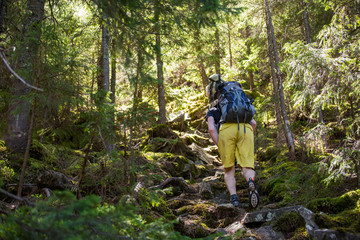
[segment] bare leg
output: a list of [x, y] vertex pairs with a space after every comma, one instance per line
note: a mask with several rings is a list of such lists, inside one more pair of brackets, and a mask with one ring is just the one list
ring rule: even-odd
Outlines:
[[235, 172], [235, 168], [234, 166], [229, 168], [224, 168], [224, 178], [226, 186], [230, 194], [231, 195], [236, 194], [236, 187]]
[[248, 168], [244, 167], [243, 169], [242, 167], [242, 174], [243, 176], [246, 180], [247, 181], [250, 179], [248, 178], [254, 179], [255, 177], [255, 172], [252, 168]]

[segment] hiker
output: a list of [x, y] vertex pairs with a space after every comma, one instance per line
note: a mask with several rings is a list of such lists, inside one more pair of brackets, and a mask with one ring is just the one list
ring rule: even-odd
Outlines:
[[208, 111], [206, 115], [206, 119], [208, 123], [208, 130], [211, 137], [214, 142], [218, 147], [220, 156], [224, 169], [224, 179], [228, 190], [230, 194], [230, 201], [235, 207], [239, 206], [239, 199], [236, 193], [235, 166], [235, 159], [242, 172], [242, 175], [248, 183], [250, 207], [257, 208], [259, 201], [259, 196], [254, 183], [255, 176], [254, 165], [254, 137], [253, 132], [256, 127], [256, 122], [252, 117], [245, 122], [239, 122], [238, 117], [236, 121], [228, 122], [223, 118], [226, 113], [221, 110], [221, 102], [220, 89], [228, 83], [221, 79], [219, 74], [215, 74], [209, 77], [210, 83], [206, 89], [206, 93], [209, 99], [209, 103], [213, 105]]

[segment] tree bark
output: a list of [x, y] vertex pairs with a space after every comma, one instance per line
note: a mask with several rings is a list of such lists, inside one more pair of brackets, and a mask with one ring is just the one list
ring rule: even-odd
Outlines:
[[[110, 70], [109, 43], [109, 37], [108, 30], [106, 26], [102, 26], [102, 42], [100, 56], [100, 67], [101, 73], [100, 78], [98, 82], [98, 90], [104, 91], [102, 94], [109, 92], [110, 88]], [[113, 140], [110, 133], [110, 129], [112, 128], [113, 124], [112, 120], [109, 116], [108, 122], [109, 126], [109, 131], [106, 132], [104, 138], [104, 144], [105, 149], [108, 153], [112, 151], [114, 148], [113, 144]], [[104, 102], [107, 101], [104, 94], [101, 99], [102, 103], [109, 104], [111, 104], [108, 102]], [[100, 129], [100, 133], [101, 135], [101, 131]]]
[[109, 75], [110, 71], [109, 66], [109, 37], [107, 27], [104, 26], [102, 29], [102, 50], [103, 58], [102, 67], [103, 75], [102, 90], [109, 91], [109, 87], [110, 83]]
[[[27, 8], [29, 13], [26, 18], [23, 25], [23, 34], [22, 39], [19, 39], [20, 44], [16, 48], [17, 53], [14, 54], [21, 57], [17, 60], [17, 68], [15, 69], [18, 74], [26, 79], [29, 84], [32, 84], [35, 78], [36, 60], [38, 53], [41, 31], [40, 25], [44, 15], [44, 7], [45, 3], [44, 0], [29, 0], [27, 3]], [[26, 97], [30, 89], [17, 79], [14, 79], [12, 87], [12, 96], [10, 100], [9, 108], [7, 116], [7, 130], [5, 140], [7, 147], [18, 153], [24, 153], [26, 149], [26, 145], [28, 137], [28, 133], [30, 118], [30, 113], [31, 103]]]
[[265, 0], [265, 6], [267, 19], [268, 29], [268, 39], [270, 38], [272, 45], [272, 50], [274, 50], [268, 54], [274, 57], [269, 61], [274, 61], [272, 65], [272, 69], [274, 66], [274, 70], [270, 71], [274, 74], [273, 79], [277, 79], [278, 85], [278, 90], [277, 92], [279, 95], [282, 116], [284, 125], [285, 135], [287, 142], [288, 147], [291, 160], [295, 160], [295, 146], [292, 133], [290, 129], [290, 125], [286, 111], [286, 107], [283, 89], [282, 79], [281, 75], [281, 71], [279, 67], [279, 61], [278, 56], [275, 36], [273, 27], [272, 22], [270, 9], [268, 0]]
[[231, 29], [230, 25], [229, 20], [227, 20], [228, 32], [228, 43], [229, 59], [229, 67], [232, 68], [233, 64], [232, 48], [231, 41]]
[[156, 46], [157, 52], [156, 57], [157, 67], [158, 87], [158, 95], [159, 115], [159, 123], [161, 124], [165, 124], [167, 120], [166, 117], [166, 110], [165, 91], [164, 85], [163, 68], [163, 64], [161, 56], [161, 43], [160, 36], [158, 33], [156, 36]]
[[7, 0], [0, 0], [0, 33], [3, 33], [5, 30], [4, 22], [5, 18], [6, 10]]
[[268, 37], [272, 35], [271, 34], [269, 19], [268, 14], [269, 14], [267, 10], [265, 8], [266, 21], [267, 31], [268, 39], [267, 37], [268, 43], [268, 50], [269, 60], [271, 68], [271, 72], [273, 87], [274, 104], [275, 108], [275, 114], [277, 126], [282, 126], [281, 109], [279, 102], [278, 85], [278, 84], [275, 71], [275, 63], [273, 51], [274, 51], [273, 44], [271, 37]]
[[156, 61], [157, 67], [158, 89], [158, 94], [159, 116], [159, 123], [161, 124], [165, 124], [167, 120], [166, 117], [166, 111], [165, 90], [164, 86], [163, 65], [161, 48], [160, 27], [159, 23], [160, 11], [159, 4], [158, 0], [155, 0], [155, 16], [156, 28], [155, 26], [156, 32], [155, 39], [156, 45], [155, 44]]
[[195, 45], [195, 49], [197, 56], [197, 67], [198, 67], [201, 78], [204, 91], [205, 91], [206, 87], [207, 86], [209, 82], [205, 69], [203, 62], [204, 62], [201, 51], [202, 51], [201, 46], [200, 36], [200, 32], [198, 28], [196, 26], [195, 35], [194, 33]]
[[249, 71], [249, 79], [250, 87], [250, 91], [253, 91], [255, 88], [254, 78], [254, 74], [252, 70], [251, 69], [247, 70]]
[[215, 67], [215, 71], [217, 74], [221, 74], [220, 61], [220, 40], [219, 31], [218, 27], [216, 27], [215, 34], [215, 44], [214, 59], [215, 59], [214, 63]]
[[114, 40], [112, 44], [112, 48], [111, 69], [111, 101], [114, 105], [116, 102], [116, 67], [116, 51], [115, 42]]
[[17, 195], [19, 197], [21, 197], [22, 193], [22, 190], [24, 183], [26, 169], [29, 157], [30, 150], [32, 139], [32, 132], [34, 124], [35, 114], [35, 105], [33, 105], [29, 129], [28, 132], [28, 136], [25, 153], [21, 171], [21, 173], [19, 177], [19, 183]]
[[309, 21], [308, 15], [307, 8], [305, 0], [301, 0], [301, 2], [303, 10], [304, 23], [305, 37], [307, 44], [310, 44], [311, 42], [311, 33]]

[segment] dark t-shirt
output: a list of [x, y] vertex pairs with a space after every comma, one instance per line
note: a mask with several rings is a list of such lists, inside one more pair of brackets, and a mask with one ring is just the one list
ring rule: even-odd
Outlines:
[[206, 116], [206, 122], [208, 118], [208, 117], [212, 116], [213, 118], [214, 116], [215, 124], [218, 124], [221, 118], [221, 113], [220, 109], [219, 109], [215, 106], [211, 108], [210, 108], [207, 113]]

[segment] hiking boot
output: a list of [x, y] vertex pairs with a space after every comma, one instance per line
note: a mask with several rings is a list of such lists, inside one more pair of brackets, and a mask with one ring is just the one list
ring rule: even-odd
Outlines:
[[259, 200], [259, 195], [256, 189], [255, 191], [251, 191], [250, 193], [249, 200], [250, 205], [252, 208], [256, 208], [258, 206], [260, 199]]
[[255, 183], [253, 179], [249, 178], [248, 184], [249, 194], [249, 201], [250, 205], [252, 208], [256, 208], [258, 206], [260, 199], [259, 200], [259, 195], [256, 189]]
[[232, 194], [230, 197], [230, 202], [232, 203], [234, 207], [238, 207], [239, 205], [239, 200], [237, 194]]

